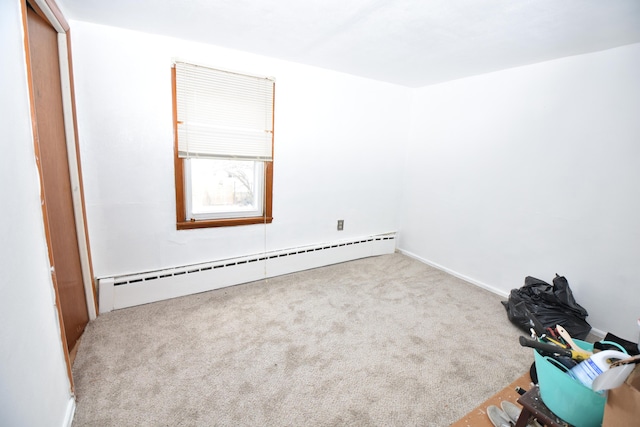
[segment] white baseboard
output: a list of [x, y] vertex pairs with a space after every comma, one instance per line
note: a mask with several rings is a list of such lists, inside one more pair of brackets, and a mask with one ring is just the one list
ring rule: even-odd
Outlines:
[[604, 339], [607, 333], [599, 329], [595, 328], [592, 327], [590, 333], [594, 335], [600, 340]]
[[[440, 265], [429, 260], [427, 260], [409, 251], [397, 249], [398, 252], [445, 272], [472, 284], [480, 287], [505, 298], [509, 298], [509, 293], [501, 290], [482, 282], [476, 280]], [[606, 332], [605, 332], [592, 326], [590, 333], [602, 340], [606, 335]]]
[[65, 427], [71, 427], [74, 417], [76, 408], [76, 404], [75, 397], [72, 395], [69, 400], [66, 411], [64, 420], [62, 426]]
[[411, 252], [402, 249], [398, 249], [398, 252], [431, 266], [437, 269], [445, 272], [453, 276], [487, 290], [504, 298], [508, 298], [509, 293], [499, 289], [495, 287], [461, 274], [429, 260], [423, 258]]

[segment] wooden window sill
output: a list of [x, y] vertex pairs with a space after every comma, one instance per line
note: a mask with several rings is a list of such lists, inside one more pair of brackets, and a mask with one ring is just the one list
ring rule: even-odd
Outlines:
[[273, 217], [269, 216], [267, 217], [256, 217], [236, 218], [220, 219], [204, 220], [182, 221], [177, 222], [177, 229], [180, 230], [204, 228], [223, 227], [259, 224], [269, 224], [273, 222]]

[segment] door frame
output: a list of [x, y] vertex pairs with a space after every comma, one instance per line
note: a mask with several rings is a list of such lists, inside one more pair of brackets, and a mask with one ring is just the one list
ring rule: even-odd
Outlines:
[[[32, 127], [36, 157], [36, 162], [40, 177], [41, 199], [50, 264], [53, 265], [53, 258], [51, 240], [46, 212], [47, 208], [42, 190], [44, 187], [37, 140], [37, 130], [35, 110], [35, 101], [29, 50], [27, 20], [27, 2], [42, 14], [57, 33], [58, 43], [65, 137], [69, 167], [75, 224], [88, 317], [90, 321], [95, 319], [98, 313], [97, 298], [89, 241], [79, 149], [73, 76], [69, 25], [54, 0], [22, 0], [21, 4], [24, 35], [24, 42], [28, 81]], [[62, 317], [55, 274], [52, 276], [62, 340], [70, 383], [73, 391], [73, 381], [71, 371], [71, 365]]]

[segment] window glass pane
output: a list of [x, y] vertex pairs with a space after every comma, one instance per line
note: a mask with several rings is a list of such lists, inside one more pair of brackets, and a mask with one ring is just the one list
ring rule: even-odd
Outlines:
[[227, 215], [236, 213], [240, 216], [249, 214], [254, 215], [262, 215], [263, 162], [252, 161], [207, 159], [190, 159], [191, 203], [191, 213], [196, 216], [211, 214], [210, 217], [216, 217], [216, 213]]

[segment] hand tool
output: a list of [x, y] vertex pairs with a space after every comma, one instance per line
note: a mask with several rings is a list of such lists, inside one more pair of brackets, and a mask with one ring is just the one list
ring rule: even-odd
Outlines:
[[635, 355], [635, 356], [624, 359], [619, 360], [611, 364], [611, 368], [618, 366], [627, 365], [631, 365], [640, 363], [640, 355]]
[[562, 356], [569, 357], [572, 359], [580, 361], [585, 360], [589, 358], [591, 354], [584, 351], [577, 351], [570, 349], [565, 349], [553, 344], [543, 343], [533, 340], [528, 339], [524, 336], [520, 336], [519, 341], [521, 346], [528, 347], [543, 351], [551, 354], [555, 356]]
[[553, 338], [554, 339], [557, 341], [562, 341], [562, 339], [556, 332], [555, 328], [548, 327], [545, 329], [549, 337]]
[[580, 352], [588, 354], [587, 358], [593, 353], [583, 349], [576, 344], [573, 340], [568, 332], [560, 325], [556, 325], [556, 330], [558, 333], [572, 349], [578, 352]]
[[550, 337], [551, 336], [547, 336], [543, 338], [545, 339], [544, 340], [550, 343], [558, 346], [565, 349], [569, 347], [568, 346], [557, 340]]

